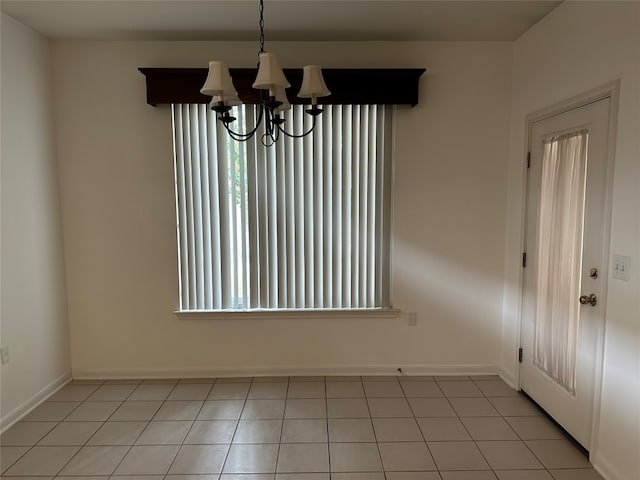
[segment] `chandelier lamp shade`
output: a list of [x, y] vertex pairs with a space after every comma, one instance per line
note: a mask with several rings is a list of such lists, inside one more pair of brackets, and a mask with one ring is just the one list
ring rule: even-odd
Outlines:
[[311, 107], [304, 111], [312, 117], [311, 127], [305, 132], [300, 134], [289, 133], [283, 127], [285, 120], [281, 115], [291, 107], [285, 90], [291, 86], [280, 66], [277, 56], [264, 50], [264, 39], [263, 0], [259, 0], [260, 23], [260, 44], [258, 70], [257, 75], [252, 87], [260, 91], [259, 110], [255, 126], [246, 132], [234, 131], [230, 125], [237, 119], [229, 113], [233, 107], [241, 104], [227, 65], [221, 61], [210, 61], [207, 78], [201, 89], [201, 93], [212, 97], [210, 105], [230, 136], [237, 141], [246, 141], [252, 138], [259, 132], [262, 122], [264, 122], [264, 130], [260, 132], [263, 145], [270, 146], [276, 143], [281, 134], [293, 138], [299, 138], [309, 135], [315, 127], [317, 116], [323, 112], [317, 105], [317, 98], [330, 95], [322, 74], [321, 66], [315, 65], [303, 66], [303, 78], [298, 97], [310, 100]]
[[290, 87], [290, 83], [287, 80], [280, 66], [276, 55], [271, 53], [261, 52], [259, 55], [259, 64], [257, 76], [252, 88], [263, 90], [268, 90], [271, 96], [275, 96], [275, 90], [279, 88], [286, 88]]

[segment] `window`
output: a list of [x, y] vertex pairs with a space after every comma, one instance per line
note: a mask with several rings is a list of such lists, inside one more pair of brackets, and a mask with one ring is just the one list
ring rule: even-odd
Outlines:
[[[263, 147], [258, 134], [248, 142], [240, 143], [230, 139], [206, 104], [172, 104], [177, 210], [180, 311], [275, 309], [369, 309], [389, 306], [389, 247], [392, 127], [393, 107], [372, 105], [326, 105], [314, 133], [303, 139], [282, 138], [273, 147]], [[311, 120], [299, 104], [285, 114], [287, 128], [298, 133], [307, 130]], [[235, 130], [244, 130], [255, 124], [256, 106], [244, 105], [233, 109]]]

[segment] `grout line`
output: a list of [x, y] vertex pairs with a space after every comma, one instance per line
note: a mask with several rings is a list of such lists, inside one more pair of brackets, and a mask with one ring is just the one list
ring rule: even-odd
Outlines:
[[325, 419], [327, 446], [328, 469], [329, 471], [328, 476], [329, 480], [333, 479], [332, 478], [331, 467], [331, 457], [330, 446], [329, 429], [328, 400], [327, 384], [326, 380], [326, 376], [322, 378], [324, 378], [325, 409], [325, 414], [326, 418]]
[[[146, 421], [147, 423], [130, 446], [126, 453], [122, 457], [110, 474], [110, 475], [114, 475], [124, 460], [129, 454], [136, 445], [136, 443], [144, 433], [157, 414], [163, 407], [172, 391], [174, 390], [178, 383], [177, 382], [167, 395], [160, 405], [155, 411], [149, 420]], [[127, 397], [128, 398], [143, 384], [143, 380], [141, 380]], [[122, 407], [126, 401], [126, 398], [121, 404], [109, 417], [107, 421]], [[179, 447], [169, 467], [169, 469], [179, 450]]]
[[[177, 457], [185, 444], [185, 442], [192, 430], [207, 400], [206, 400], [208, 396], [212, 390], [216, 380], [210, 385], [210, 386], [200, 407], [195, 415], [189, 428], [182, 441], [179, 445], [179, 447], [174, 457], [169, 465], [165, 474], [163, 478], [167, 477]], [[171, 394], [179, 387], [177, 386], [181, 384], [179, 380], [175, 387], [171, 391], [164, 402], [169, 401]], [[156, 416], [162, 407], [162, 404], [158, 410], [157, 409]], [[173, 401], [184, 401], [182, 400], [170, 400]], [[142, 435], [148, 426], [143, 430]], [[153, 421], [153, 416], [152, 419], [149, 424]], [[139, 440], [139, 436], [135, 441]]]
[[387, 477], [382, 457], [379, 444], [373, 423], [373, 419], [370, 408], [369, 403], [369, 398], [366, 391], [364, 387], [364, 381], [361, 380], [363, 390], [365, 397], [365, 401], [369, 415], [369, 420], [373, 433], [376, 446], [378, 452], [384, 478], [387, 480]]
[[[229, 455], [231, 449], [234, 444], [235, 437], [239, 426], [239, 423], [242, 419], [242, 415], [246, 406], [248, 400], [249, 394], [254, 383], [255, 378], [250, 376], [251, 380], [250, 385], [244, 398], [242, 407], [236, 421], [236, 426], [234, 430], [233, 434], [231, 438], [231, 442], [228, 447], [224, 460], [222, 463], [219, 476], [221, 477], [224, 471]], [[236, 383], [234, 382], [228, 382], [231, 383]], [[241, 382], [244, 383], [249, 383], [247, 382]], [[284, 411], [283, 414], [284, 417]], [[275, 479], [275, 473], [274, 476]]]
[[[2, 475], [16, 464], [34, 448], [38, 446], [38, 442], [42, 441], [46, 436], [63, 423], [65, 419], [78, 409], [85, 401], [101, 387], [101, 385], [96, 385], [96, 387], [86, 396], [84, 400], [73, 400], [68, 403], [72, 403], [79, 402], [76, 406], [59, 420], [56, 425], [49, 430], [46, 434], [41, 437], [32, 445], [28, 446], [28, 449], [17, 459], [7, 467], [4, 471], [0, 472]], [[53, 477], [57, 476], [76, 455], [81, 450], [84, 445], [83, 443], [76, 452], [61, 468]], [[65, 387], [71, 384], [71, 382], [69, 382], [56, 392], [57, 393]], [[48, 402], [50, 400], [46, 399], [41, 405]], [[58, 403], [67, 403], [65, 402], [55, 402]], [[44, 419], [42, 422], [46, 422]]]
[[[495, 471], [486, 457], [479, 447], [476, 441], [462, 419], [463, 418], [471, 418], [469, 417], [461, 417], [459, 413], [455, 409], [449, 398], [450, 397], [445, 397], [449, 403], [451, 407], [456, 414], [458, 420], [466, 432], [473, 443], [476, 449], [480, 454], [489, 468], [492, 473], [497, 477], [497, 475]], [[475, 398], [482, 398], [486, 399], [483, 393], [483, 397], [472, 397]], [[497, 418], [495, 417], [483, 417], [486, 418]], [[458, 398], [466, 398], [464, 397], [455, 397]]]
[[[438, 467], [436, 463], [435, 458], [429, 446], [426, 438], [419, 423], [418, 424], [417, 418], [413, 409], [409, 401], [409, 397], [407, 397], [406, 400], [413, 415], [413, 419], [422, 437], [428, 452], [431, 457], [432, 461], [437, 472], [440, 477], [441, 477]], [[434, 381], [434, 383], [439, 392], [444, 396], [444, 393], [438, 383]], [[428, 398], [441, 398], [439, 397], [425, 397]], [[406, 397], [406, 393], [403, 387], [403, 391]]]
[[[477, 385], [475, 386], [482, 392], [483, 396], [499, 414], [499, 417], [492, 417], [502, 419], [507, 425], [510, 430], [517, 436], [521, 444], [525, 446], [542, 466], [544, 471], [548, 473], [552, 477], [554, 476], [550, 473], [542, 461], [540, 460], [526, 443], [511, 426], [504, 416], [495, 406], [491, 400], [491, 398], [510, 398], [508, 397], [493, 397], [486, 395], [484, 391], [480, 390]], [[476, 442], [476, 445], [487, 462], [489, 463], [485, 456], [479, 448]], [[492, 468], [492, 470], [497, 477], [496, 470]], [[466, 425], [461, 421], [466, 429]], [[515, 396], [511, 397], [515, 399]], [[490, 468], [492, 466], [489, 464]]]
[[287, 386], [285, 394], [285, 398], [283, 408], [282, 414], [282, 418], [280, 432], [280, 441], [278, 444], [276, 456], [276, 462], [274, 468], [274, 472], [273, 476], [275, 480], [277, 473], [278, 467], [278, 463], [280, 456], [280, 450], [282, 442], [282, 438], [284, 426], [284, 421], [287, 399], [288, 401], [288, 395], [290, 384], [290, 377], [287, 380]]
[[[504, 416], [495, 406], [491, 400], [491, 398], [518, 398], [522, 396], [520, 394], [516, 396], [508, 397], [493, 397], [486, 395], [484, 391], [481, 390], [485, 399], [489, 402], [494, 409], [499, 413], [500, 417], [516, 435], [521, 443], [521, 444], [525, 446], [542, 466], [545, 472], [546, 472], [552, 477], [554, 477], [541, 460], [531, 449], [527, 443], [521, 437], [511, 426]], [[477, 385], [475, 386], [480, 390]]]
[[[37, 444], [44, 439], [44, 438], [61, 424], [64, 418], [69, 415], [83, 403], [83, 401], [80, 401], [77, 406], [73, 409], [61, 420], [55, 421], [57, 420], [43, 420], [35, 422], [25, 422], [28, 423], [56, 423], [51, 428], [44, 433], [31, 445], [17, 445], [14, 447], [19, 447], [23, 446], [28, 448], [14, 461], [10, 464], [3, 470], [0, 469], [0, 475], [4, 475], [4, 473], [17, 463], [30, 451], [35, 447], [39, 445]], [[0, 447], [5, 446], [0, 444]], [[41, 405], [47, 402], [45, 401]], [[8, 448], [11, 445], [7, 445]]]
[[[185, 436], [180, 444], [178, 449], [174, 457], [168, 467], [166, 472], [163, 477], [163, 479], [167, 477], [177, 457], [182, 449], [189, 434], [192, 430], [207, 400], [207, 398], [211, 392], [216, 382], [217, 384], [217, 379], [214, 380], [207, 392], [201, 406], [200, 407], [195, 415], [191, 425]], [[177, 383], [175, 388], [170, 392], [165, 401], [166, 402], [170, 396], [180, 383], [180, 379]], [[164, 403], [163, 403], [156, 413], [160, 411]]]

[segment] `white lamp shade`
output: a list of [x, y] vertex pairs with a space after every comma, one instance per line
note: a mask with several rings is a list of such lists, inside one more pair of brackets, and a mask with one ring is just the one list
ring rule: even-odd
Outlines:
[[211, 107], [217, 105], [221, 100], [225, 105], [230, 106], [237, 106], [242, 104], [242, 102], [239, 98], [237, 94], [232, 94], [234, 95], [214, 96], [210, 103]]
[[289, 110], [291, 106], [290, 102], [289, 102], [284, 88], [280, 88], [276, 90], [275, 100], [283, 103], [276, 108], [275, 109], [275, 113], [280, 113]]
[[320, 66], [316, 65], [308, 65], [303, 67], [303, 79], [300, 91], [297, 97], [304, 98], [309, 98], [329, 96], [331, 92], [328, 89], [325, 83]]
[[279, 88], [287, 88], [291, 85], [287, 80], [280, 66], [276, 55], [274, 54], [264, 52], [259, 55], [259, 67], [257, 76], [252, 88], [256, 89], [269, 90], [275, 90]]
[[212, 96], [230, 96], [237, 95], [228, 68], [224, 62], [218, 61], [210, 61], [208, 75], [204, 85], [201, 89], [201, 93]]

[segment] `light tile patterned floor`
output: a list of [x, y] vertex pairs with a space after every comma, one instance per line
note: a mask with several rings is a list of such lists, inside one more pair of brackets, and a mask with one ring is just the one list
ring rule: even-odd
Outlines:
[[586, 459], [534, 405], [495, 376], [451, 377], [401, 377], [284, 377], [118, 381], [77, 381], [70, 383], [0, 437], [2, 477], [79, 480], [83, 477], [128, 480], [137, 475], [139, 480], [579, 480], [601, 479]]

